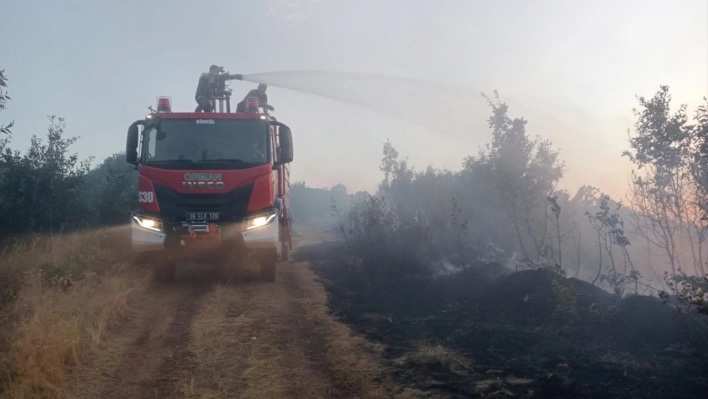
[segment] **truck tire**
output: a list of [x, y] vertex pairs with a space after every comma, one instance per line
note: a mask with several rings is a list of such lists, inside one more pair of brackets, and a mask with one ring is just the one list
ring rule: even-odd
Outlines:
[[277, 262], [277, 254], [273, 252], [274, 253], [266, 253], [261, 256], [260, 263], [260, 278], [262, 281], [273, 282], [276, 280]]
[[170, 282], [174, 280], [176, 269], [176, 262], [172, 261], [164, 261], [156, 264], [154, 268], [153, 274], [155, 279], [160, 282]]

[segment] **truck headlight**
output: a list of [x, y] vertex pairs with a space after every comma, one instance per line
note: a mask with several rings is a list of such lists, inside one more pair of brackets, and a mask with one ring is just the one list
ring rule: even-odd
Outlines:
[[133, 215], [133, 219], [142, 227], [149, 230], [160, 232], [162, 232], [162, 221], [158, 219], [137, 215]]
[[265, 226], [273, 222], [276, 218], [279, 212], [277, 209], [268, 213], [254, 216], [244, 219], [243, 231], [250, 230]]

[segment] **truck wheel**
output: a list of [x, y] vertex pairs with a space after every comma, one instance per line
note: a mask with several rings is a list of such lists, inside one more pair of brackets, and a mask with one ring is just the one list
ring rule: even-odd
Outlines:
[[277, 254], [273, 253], [269, 253], [267, 254], [263, 254], [260, 261], [260, 279], [263, 281], [273, 282], [276, 280], [277, 262]]
[[165, 261], [157, 264], [154, 268], [154, 276], [157, 281], [164, 282], [169, 282], [174, 280], [176, 269], [176, 262], [172, 261]]

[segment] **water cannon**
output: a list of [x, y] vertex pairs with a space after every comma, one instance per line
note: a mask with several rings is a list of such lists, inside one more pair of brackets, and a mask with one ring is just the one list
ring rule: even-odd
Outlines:
[[229, 80], [243, 80], [243, 75], [241, 74], [230, 74], [227, 72], [218, 76], [224, 76], [224, 79]]
[[[215, 101], [215, 107], [219, 110], [216, 112], [230, 112], [230, 98], [232, 93], [231, 89], [227, 87], [226, 82], [232, 80], [243, 80], [243, 74], [231, 74], [224, 71], [223, 67], [220, 68], [220, 73], [214, 77], [214, 84], [212, 93], [212, 97]], [[216, 106], [218, 103], [218, 109]]]
[[217, 88], [220, 89], [225, 89], [225, 87], [226, 81], [233, 80], [243, 80], [243, 75], [241, 74], [231, 74], [227, 72], [223, 72], [223, 67], [222, 69], [222, 73], [220, 73], [214, 77], [214, 81]]

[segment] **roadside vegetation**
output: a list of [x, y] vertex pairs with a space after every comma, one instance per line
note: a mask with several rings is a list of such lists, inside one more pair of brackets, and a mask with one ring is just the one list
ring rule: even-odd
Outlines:
[[493, 141], [474, 156], [467, 156], [460, 171], [439, 170], [429, 167], [420, 172], [410, 167], [389, 141], [384, 144], [381, 168], [383, 178], [375, 195], [360, 194], [343, 210], [333, 194], [331, 208], [349, 249], [350, 261], [343, 266], [352, 279], [368, 286], [380, 285], [397, 278], [469, 272], [481, 263], [494, 262], [514, 270], [545, 269], [560, 275], [584, 280], [609, 291], [619, 300], [628, 294], [684, 297], [692, 302], [696, 311], [705, 311], [701, 299], [705, 291], [706, 207], [703, 193], [708, 189], [708, 144], [704, 143], [708, 120], [706, 107], [699, 107], [689, 125], [685, 105], [672, 114], [668, 87], [662, 87], [652, 99], [638, 98], [641, 109], [633, 111], [638, 118], [625, 155], [637, 165], [629, 184], [629, 206], [593, 187], [583, 186], [574, 195], [558, 187], [565, 169], [560, 154], [550, 142], [539, 137], [531, 138], [526, 131], [527, 120], [509, 117], [509, 107], [496, 96], [488, 101], [493, 115], [488, 119]]
[[[382, 347], [397, 380], [410, 389], [435, 390], [458, 397], [573, 397], [611, 392], [616, 397], [704, 397], [708, 372], [708, 264], [706, 217], [708, 210], [708, 107], [702, 105], [690, 114], [686, 105], [673, 109], [668, 87], [661, 87], [652, 98], [640, 97], [625, 156], [637, 166], [629, 179], [627, 199], [612, 198], [596, 187], [584, 186], [574, 193], [559, 188], [565, 168], [560, 152], [548, 140], [528, 134], [529, 121], [515, 117], [496, 93], [488, 98], [490, 143], [462, 161], [461, 170], [414, 169], [389, 141], [384, 144], [380, 169], [383, 176], [376, 193], [349, 193], [345, 185], [314, 189], [301, 182], [293, 184], [291, 193], [296, 236], [319, 226], [338, 234], [339, 240], [302, 248], [295, 256], [313, 262], [330, 296], [330, 310]], [[96, 352], [109, 329], [128, 315], [148, 287], [148, 274], [133, 268], [126, 216], [136, 205], [136, 171], [117, 153], [94, 166], [91, 158], [83, 160], [69, 150], [79, 137], [67, 137], [67, 121], [50, 116], [45, 137], [35, 136], [25, 153], [11, 148], [12, 132], [22, 124], [0, 122], [0, 398], [45, 398], [63, 396], [72, 370]], [[215, 325], [213, 331], [193, 330], [192, 350], [200, 364], [200, 380], [221, 383], [212, 352], [227, 343], [209, 340], [209, 333], [227, 334], [227, 326]], [[325, 306], [324, 292], [314, 302], [303, 300], [302, 312], [310, 323], [325, 326], [331, 335], [324, 343], [333, 356], [351, 350], [348, 332], [307, 310]], [[382, 371], [360, 359], [343, 358], [333, 366], [343, 386], [364, 386]], [[269, 372], [256, 361], [271, 349], [262, 343], [253, 350], [253, 372]], [[0, 112], [9, 102], [7, 76], [0, 70]], [[213, 295], [222, 306], [240, 300], [217, 288]], [[199, 317], [207, 319], [220, 309], [207, 301]], [[205, 389], [185, 381], [186, 397]]]
[[[26, 152], [12, 148], [12, 131], [22, 129], [21, 121], [0, 124], [0, 279], [0, 398], [17, 399], [66, 397], [73, 373], [89, 362], [99, 351], [105, 351], [104, 341], [111, 328], [126, 322], [145, 297], [149, 283], [149, 270], [134, 267], [127, 214], [136, 207], [137, 170], [125, 163], [123, 153], [117, 153], [96, 164], [93, 158], [82, 159], [70, 149], [80, 138], [69, 134], [71, 124], [60, 117], [48, 117], [48, 128], [45, 135], [34, 135]], [[329, 208], [332, 195], [343, 203], [351, 201], [344, 185], [327, 188], [311, 188], [302, 182], [292, 185], [294, 214], [306, 223], [302, 226], [337, 223], [333, 216], [318, 211], [319, 207]], [[0, 70], [0, 111], [10, 104], [7, 74]], [[350, 344], [351, 340], [342, 340], [335, 324], [329, 327], [333, 339], [341, 339], [332, 348]], [[337, 367], [361, 367], [355, 364], [366, 360], [362, 359], [341, 359]], [[333, 324], [325, 320], [314, 320], [318, 325]], [[357, 376], [349, 376], [344, 383], [349, 384]], [[362, 376], [373, 371], [361, 370]], [[319, 316], [307, 313], [312, 319]], [[252, 395], [259, 396], [257, 388]]]
[[[708, 113], [702, 105], [689, 117], [686, 105], [673, 109], [668, 87], [663, 87], [651, 98], [639, 97], [635, 124], [624, 155], [637, 166], [630, 177], [626, 203], [586, 185], [573, 194], [558, 187], [565, 168], [559, 151], [548, 140], [528, 134], [529, 121], [511, 116], [509, 107], [496, 94], [489, 98], [491, 143], [463, 161], [462, 170], [413, 169], [388, 141], [384, 144], [381, 168], [383, 178], [376, 193], [357, 200], [345, 210], [333, 196], [332, 213], [337, 217], [343, 243], [303, 249], [302, 258], [318, 261], [317, 271], [335, 283], [327, 286], [333, 295], [333, 308], [364, 333], [388, 346], [393, 364], [414, 365], [418, 372], [408, 376], [427, 388], [436, 385], [419, 377], [432, 373], [443, 388], [464, 396], [507, 394], [529, 397], [590, 394], [601, 388], [620, 397], [702, 397], [708, 382], [703, 376], [708, 368], [708, 315], [706, 301], [706, 190], [708, 186]], [[438, 354], [441, 361], [431, 367], [431, 354]], [[499, 376], [492, 382], [484, 379], [498, 372]]]
[[[110, 157], [93, 169], [89, 160], [83, 161], [69, 150], [78, 137], [65, 137], [66, 123], [62, 118], [49, 117], [46, 137], [33, 136], [29, 149], [23, 153], [10, 147], [13, 129], [21, 128], [21, 123], [5, 123], [0, 125], [0, 259], [0, 397], [15, 398], [63, 397], [69, 371], [99, 347], [107, 330], [130, 310], [132, 300], [143, 291], [147, 283], [146, 276], [131, 269], [132, 260], [129, 237], [126, 233], [125, 215], [132, 208], [136, 182], [135, 171], [127, 168], [120, 153]], [[12, 98], [7, 93], [8, 77], [0, 70], [0, 112]]]
[[[22, 126], [13, 122], [2, 124], [0, 130], [0, 230], [0, 256], [3, 266], [0, 271], [0, 309], [18, 295], [26, 276], [38, 271], [48, 283], [69, 286], [97, 268], [106, 266], [117, 253], [125, 260], [130, 258], [130, 248], [125, 236], [117, 234], [119, 226], [126, 224], [126, 215], [135, 205], [136, 171], [125, 163], [121, 154], [112, 155], [95, 167], [91, 167], [92, 158], [80, 160], [78, 154], [72, 154], [69, 149], [79, 138], [66, 136], [66, 121], [52, 115], [48, 120], [48, 129], [44, 139], [37, 135], [32, 136], [30, 147], [24, 152], [11, 148], [12, 130]], [[8, 79], [4, 71], [0, 71], [0, 112], [5, 108], [11, 99], [7, 91]]]
[[131, 268], [125, 229], [118, 227], [84, 232], [28, 237], [7, 248], [0, 258], [0, 287], [3, 301], [0, 310], [0, 397], [15, 398], [40, 398], [63, 397], [71, 369], [85, 360], [99, 348], [109, 328], [129, 313], [135, 298], [144, 292], [149, 280], [149, 273], [139, 273]]

